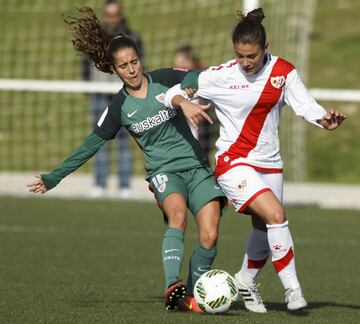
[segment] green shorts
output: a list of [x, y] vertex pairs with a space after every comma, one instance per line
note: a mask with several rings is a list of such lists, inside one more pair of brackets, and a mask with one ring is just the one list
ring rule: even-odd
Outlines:
[[196, 168], [181, 171], [169, 172], [161, 172], [149, 178], [149, 185], [150, 189], [154, 194], [158, 202], [160, 209], [167, 195], [174, 193], [180, 193], [185, 198], [188, 208], [195, 217], [203, 206], [212, 200], [219, 198], [221, 205], [221, 214], [225, 213], [225, 207], [227, 207], [227, 198], [216, 181], [214, 175], [213, 168], [204, 166]]

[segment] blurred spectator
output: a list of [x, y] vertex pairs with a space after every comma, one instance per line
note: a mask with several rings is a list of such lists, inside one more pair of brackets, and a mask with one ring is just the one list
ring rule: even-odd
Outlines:
[[173, 66], [176, 68], [189, 69], [187, 70], [194, 69], [201, 69], [203, 68], [203, 64], [202, 64], [200, 59], [191, 44], [185, 44], [177, 48], [177, 49], [174, 54], [173, 61]]
[[[119, 192], [119, 196], [123, 198], [127, 198], [131, 195], [130, 188], [130, 178], [132, 171], [132, 156], [131, 145], [129, 135], [124, 127], [118, 133], [116, 139], [116, 148], [117, 168]], [[113, 0], [106, 0], [102, 9], [102, 23], [103, 27], [110, 35], [123, 33], [131, 37], [135, 42], [139, 50], [140, 56], [144, 55], [141, 37], [136, 33], [131, 30], [124, 15], [123, 8], [120, 2]], [[105, 195], [108, 176], [110, 168], [109, 146], [105, 145], [95, 156], [95, 183], [90, 195], [94, 197], [100, 197]], [[119, 83], [119, 88], [121, 88], [121, 80], [114, 74], [112, 75], [100, 72], [92, 66], [92, 62], [85, 58], [82, 58], [82, 75], [83, 79], [88, 81], [115, 82]], [[94, 124], [96, 124], [111, 99], [112, 95], [96, 94], [90, 95], [90, 102]]]
[[[176, 49], [173, 58], [173, 67], [175, 68], [191, 70], [192, 69], [203, 69], [204, 67], [199, 57], [196, 53], [192, 45], [188, 44], [185, 44]], [[195, 138], [197, 138], [205, 153], [209, 156], [211, 145], [210, 141], [211, 135], [211, 125], [206, 121], [202, 121], [199, 125], [198, 132], [190, 125], [189, 125]], [[214, 108], [212, 107], [207, 111], [212, 119], [214, 116]], [[206, 100], [201, 98], [200, 100], [206, 103]]]

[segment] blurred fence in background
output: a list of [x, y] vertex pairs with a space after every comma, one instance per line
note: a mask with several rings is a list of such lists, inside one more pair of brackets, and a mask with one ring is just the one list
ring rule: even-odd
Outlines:
[[[50, 82], [45, 82], [43, 90], [34, 92], [30, 88], [15, 86], [10, 90], [8, 79], [61, 80], [77, 81], [81, 80], [79, 59], [72, 47], [68, 28], [62, 20], [61, 13], [68, 12], [75, 6], [89, 5], [99, 12], [103, 2], [99, 0], [22, 0], [12, 1], [0, 0], [0, 78], [4, 80], [0, 85], [0, 173], [45, 171], [52, 169], [70, 153], [92, 129], [90, 109], [87, 95], [80, 89], [77, 93], [71, 83], [55, 92], [50, 89]], [[131, 27], [142, 35], [145, 45], [145, 57], [147, 70], [170, 66], [175, 49], [183, 43], [192, 43], [205, 65], [216, 65], [233, 57], [231, 39], [232, 28], [236, 22], [235, 12], [243, 6], [240, 0], [185, 0], [181, 1], [161, 0], [123, 0], [125, 15], [128, 19]], [[264, 21], [267, 30], [271, 52], [294, 63], [306, 79], [310, 35], [313, 27], [313, 18], [316, 7], [316, 0], [262, 0], [261, 4], [267, 17]], [[301, 181], [307, 178], [306, 133], [305, 123], [294, 116], [287, 108], [283, 115], [282, 130], [282, 153], [287, 166], [285, 175], [287, 180]], [[134, 144], [136, 153], [135, 164], [135, 175], [143, 175], [143, 157]], [[91, 164], [82, 167], [81, 172], [90, 172]], [[212, 133], [212, 142], [216, 138], [218, 130], [214, 127]], [[355, 102], [359, 100], [357, 92], [351, 92]], [[316, 93], [319, 97], [325, 93], [320, 91]], [[114, 92], [114, 85], [108, 92]]]

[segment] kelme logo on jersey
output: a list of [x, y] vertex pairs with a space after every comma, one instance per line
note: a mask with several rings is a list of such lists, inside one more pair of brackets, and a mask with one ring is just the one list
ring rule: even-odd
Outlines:
[[142, 121], [131, 125], [131, 130], [136, 133], [140, 133], [144, 131], [148, 130], [163, 123], [176, 116], [178, 112], [174, 109], [165, 109], [160, 111], [159, 112], [159, 113], [153, 117], [149, 117]]
[[276, 88], [279, 89], [284, 86], [285, 82], [285, 77], [283, 76], [277, 76], [275, 77], [271, 77], [271, 85]]

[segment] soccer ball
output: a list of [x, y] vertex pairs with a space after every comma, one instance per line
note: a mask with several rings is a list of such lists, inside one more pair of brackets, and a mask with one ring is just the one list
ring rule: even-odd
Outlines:
[[226, 272], [222, 270], [215, 269], [206, 272], [197, 280], [194, 289], [194, 296], [196, 301], [201, 309], [205, 312], [214, 314], [215, 313], [224, 313], [229, 309], [232, 302], [237, 300], [238, 296], [238, 289], [234, 280], [232, 276]]

